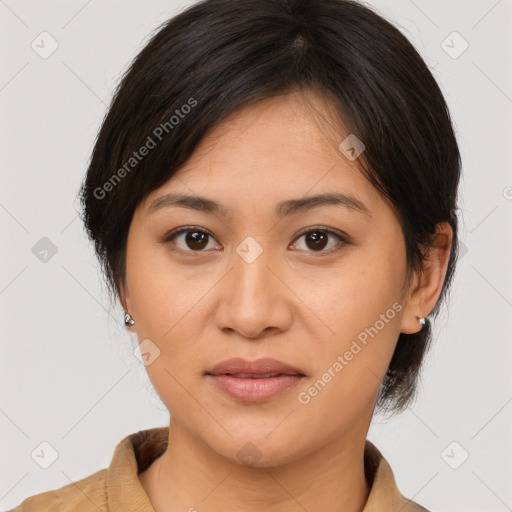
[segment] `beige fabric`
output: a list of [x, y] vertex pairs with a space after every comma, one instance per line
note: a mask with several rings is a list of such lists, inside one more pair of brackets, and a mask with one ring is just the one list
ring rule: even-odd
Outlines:
[[[168, 440], [168, 426], [139, 431], [128, 436], [118, 443], [109, 467], [101, 470], [81, 480], [58, 489], [35, 495], [26, 499], [11, 512], [62, 512], [66, 511], [81, 512], [155, 512], [139, 480], [137, 475], [149, 467], [154, 460], [165, 452]], [[428, 512], [428, 510], [402, 496], [396, 485], [393, 473], [389, 465], [377, 448], [367, 439], [365, 447], [365, 471], [366, 477], [371, 486], [371, 491], [363, 512]]]

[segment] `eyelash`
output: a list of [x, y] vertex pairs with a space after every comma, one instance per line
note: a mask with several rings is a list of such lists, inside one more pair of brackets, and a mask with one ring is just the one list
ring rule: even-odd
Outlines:
[[[295, 239], [296, 241], [302, 236], [314, 232], [322, 232], [339, 239], [337, 246], [328, 250], [315, 251], [309, 250], [311, 251], [306, 250], [305, 252], [310, 252], [316, 256], [330, 255], [342, 249], [343, 246], [351, 244], [350, 243], [347, 236], [334, 232], [334, 231], [323, 226], [316, 226], [314, 227], [306, 228], [299, 233]], [[208, 231], [202, 228], [195, 226], [184, 226], [171, 232], [166, 235], [163, 241], [164, 244], [168, 244], [175, 238], [182, 233], [193, 232], [203, 233], [216, 240], [214, 236]], [[177, 248], [179, 249], [171, 249], [171, 250], [180, 252], [193, 254], [198, 256], [207, 251], [203, 250], [196, 251], [192, 250], [185, 250]]]

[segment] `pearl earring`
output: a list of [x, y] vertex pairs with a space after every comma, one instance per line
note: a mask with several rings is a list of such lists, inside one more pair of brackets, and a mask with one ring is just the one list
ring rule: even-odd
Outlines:
[[426, 318], [428, 317], [418, 317], [418, 320], [420, 324], [422, 327], [425, 326], [426, 322]]

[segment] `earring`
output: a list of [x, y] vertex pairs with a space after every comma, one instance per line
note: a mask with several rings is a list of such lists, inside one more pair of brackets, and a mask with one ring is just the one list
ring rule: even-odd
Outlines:
[[124, 318], [124, 322], [126, 326], [130, 326], [134, 324], [135, 322], [134, 320], [128, 312], [125, 312]]
[[421, 326], [423, 327], [426, 323], [426, 318], [428, 317], [418, 317], [418, 320]]

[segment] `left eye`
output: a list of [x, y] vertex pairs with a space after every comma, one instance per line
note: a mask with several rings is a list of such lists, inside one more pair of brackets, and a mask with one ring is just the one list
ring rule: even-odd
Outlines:
[[[304, 242], [302, 247], [299, 247], [300, 250], [306, 250], [310, 249], [314, 252], [327, 252], [331, 249], [346, 242], [346, 240], [341, 236], [329, 230], [315, 228], [315, 229], [307, 231], [301, 234], [296, 240], [299, 240], [304, 237]], [[323, 250], [329, 245], [330, 240], [333, 236], [338, 241], [332, 245], [327, 250]], [[296, 241], [294, 245], [298, 245]]]

